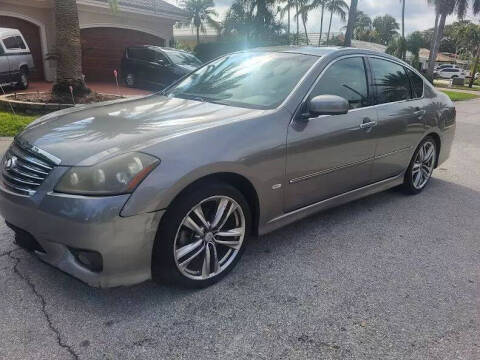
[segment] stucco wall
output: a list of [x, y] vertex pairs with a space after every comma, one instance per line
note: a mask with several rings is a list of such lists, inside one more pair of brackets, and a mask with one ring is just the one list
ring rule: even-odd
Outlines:
[[1, 2], [0, 5], [0, 15], [16, 17], [29, 21], [39, 26], [42, 45], [42, 51], [44, 58], [44, 66], [45, 78], [51, 82], [54, 78], [55, 69], [54, 68], [55, 64], [50, 61], [45, 61], [46, 55], [54, 49], [55, 39], [55, 21], [52, 9], [44, 8], [39, 8], [24, 6], [17, 4], [5, 3]]
[[[173, 26], [176, 20], [145, 15], [130, 13], [123, 13], [113, 14], [110, 9], [80, 4], [78, 6], [79, 14], [80, 28], [105, 27], [116, 27], [136, 30], [145, 32], [165, 39], [167, 45], [173, 36]], [[17, 17], [32, 22], [40, 27], [40, 34], [42, 41], [42, 51], [45, 58], [48, 53], [54, 52], [55, 48], [55, 21], [53, 8], [46, 8], [21, 5], [21, 3], [29, 3], [25, 0], [9, 1], [4, 2], [0, 0], [0, 15]], [[55, 77], [55, 61], [44, 61], [44, 69], [46, 81], [54, 81]]]

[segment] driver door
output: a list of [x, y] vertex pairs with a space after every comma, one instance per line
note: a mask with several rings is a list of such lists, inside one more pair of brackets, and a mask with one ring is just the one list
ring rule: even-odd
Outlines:
[[361, 55], [334, 60], [321, 75], [304, 104], [301, 113], [305, 113], [308, 100], [319, 95], [338, 95], [349, 101], [350, 109], [348, 113], [343, 115], [323, 115], [316, 117], [296, 117], [289, 126], [287, 140], [287, 162], [286, 166], [287, 184], [284, 209], [288, 212], [366, 185], [370, 182], [376, 143], [375, 138], [375, 128], [377, 121], [377, 113], [373, 107], [368, 84], [368, 78], [365, 61]]

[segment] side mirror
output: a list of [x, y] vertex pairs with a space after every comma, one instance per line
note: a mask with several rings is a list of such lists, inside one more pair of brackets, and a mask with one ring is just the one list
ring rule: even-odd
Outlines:
[[337, 115], [344, 114], [348, 113], [349, 109], [349, 102], [345, 99], [339, 96], [333, 95], [319, 95], [309, 100], [308, 105], [308, 109], [309, 113], [316, 116], [323, 115]]

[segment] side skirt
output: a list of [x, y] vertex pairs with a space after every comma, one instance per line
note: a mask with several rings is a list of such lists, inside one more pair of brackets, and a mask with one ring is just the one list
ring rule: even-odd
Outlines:
[[287, 225], [318, 212], [350, 202], [357, 199], [390, 189], [403, 183], [404, 175], [404, 171], [401, 174], [348, 192], [329, 198], [290, 212], [281, 215], [270, 220], [259, 228], [259, 235], [263, 235], [270, 232]]

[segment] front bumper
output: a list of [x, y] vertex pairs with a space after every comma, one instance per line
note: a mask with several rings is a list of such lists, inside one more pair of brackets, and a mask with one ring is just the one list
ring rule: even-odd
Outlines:
[[[102, 197], [90, 197], [62, 194], [40, 189], [35, 195], [29, 197], [12, 193], [0, 183], [0, 213], [8, 223], [32, 235], [46, 252], [34, 252], [44, 261], [92, 286], [99, 287], [108, 287], [135, 284], [151, 278], [151, 262], [153, 245], [159, 222], [164, 212], [160, 211], [127, 217], [120, 216], [120, 212], [130, 195]], [[78, 261], [71, 249], [89, 250], [101, 254], [104, 268], [99, 272], [92, 271]], [[43, 189], [52, 188], [50, 182], [62, 175], [64, 170], [56, 168], [42, 186]]]

